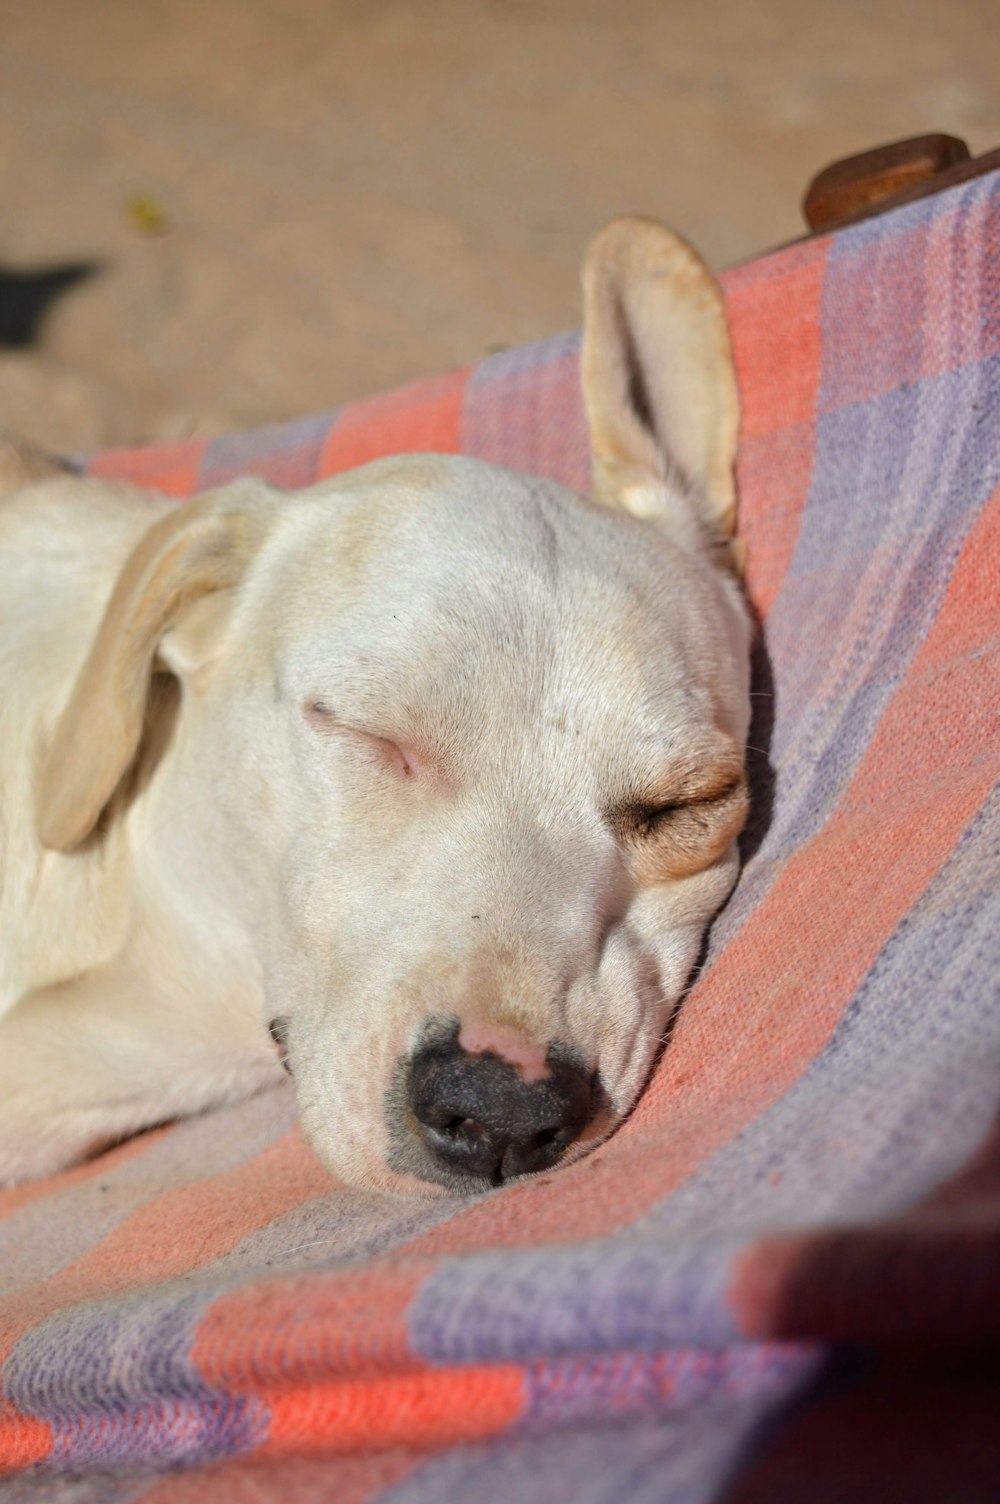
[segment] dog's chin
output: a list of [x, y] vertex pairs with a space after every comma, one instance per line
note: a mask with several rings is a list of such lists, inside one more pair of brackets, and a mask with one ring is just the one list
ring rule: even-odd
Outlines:
[[316, 1157], [329, 1172], [339, 1187], [352, 1191], [383, 1196], [438, 1198], [453, 1194], [446, 1185], [422, 1177], [418, 1174], [395, 1168], [383, 1157], [359, 1151], [345, 1155], [343, 1143], [331, 1147], [327, 1134], [313, 1135], [303, 1123], [303, 1132], [309, 1146]]
[[424, 1178], [415, 1169], [390, 1163], [391, 1154], [385, 1127], [379, 1120], [372, 1120], [369, 1131], [337, 1121], [329, 1110], [320, 1111], [296, 1078], [300, 1126], [307, 1145], [340, 1187], [357, 1192], [397, 1196], [441, 1197], [448, 1193], [446, 1187]]
[[443, 1184], [423, 1179], [417, 1176], [394, 1171], [386, 1165], [382, 1165], [373, 1178], [355, 1186], [355, 1188], [383, 1196], [387, 1195], [410, 1199], [415, 1197], [437, 1199], [462, 1194], [466, 1195], [475, 1194], [474, 1190], [456, 1191]]

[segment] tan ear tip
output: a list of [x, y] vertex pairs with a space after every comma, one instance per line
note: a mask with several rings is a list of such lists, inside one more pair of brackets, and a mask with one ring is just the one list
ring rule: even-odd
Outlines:
[[63, 853], [71, 852], [84, 839], [86, 832], [78, 830], [78, 823], [71, 820], [67, 811], [62, 810], [57, 803], [43, 803], [38, 816], [37, 831], [39, 842], [45, 850]]
[[78, 842], [66, 831], [60, 821], [49, 812], [40, 818], [37, 831], [39, 842], [44, 850], [60, 853], [67, 853], [73, 849]]
[[589, 244], [583, 264], [584, 282], [602, 273], [629, 279], [674, 273], [683, 269], [696, 270], [715, 280], [702, 257], [686, 239], [657, 220], [639, 215], [623, 215], [613, 219], [602, 228]]

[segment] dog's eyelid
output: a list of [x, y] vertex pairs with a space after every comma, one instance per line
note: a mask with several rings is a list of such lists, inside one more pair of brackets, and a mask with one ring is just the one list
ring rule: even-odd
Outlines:
[[302, 712], [307, 722], [322, 734], [342, 733], [348, 736], [361, 739], [371, 747], [403, 777], [410, 778], [422, 770], [423, 760], [413, 751], [402, 746], [392, 737], [375, 730], [345, 722], [339, 719], [334, 710], [318, 697], [307, 697], [302, 706]]
[[301, 707], [304, 717], [310, 725], [319, 730], [326, 731], [332, 729], [336, 722], [335, 712], [320, 697], [307, 697]]
[[652, 824], [673, 814], [685, 807], [690, 803], [699, 801], [672, 801], [663, 803], [641, 804], [631, 807], [627, 813], [635, 824]]
[[748, 803], [747, 787], [743, 772], [732, 767], [712, 769], [713, 775], [682, 781], [674, 799], [647, 795], [628, 806], [619, 806], [613, 825], [627, 858], [640, 883], [653, 886], [700, 872], [719, 859], [735, 839], [745, 820]]
[[702, 788], [679, 792], [677, 796], [660, 798], [647, 795], [623, 802], [610, 812], [610, 820], [617, 830], [626, 837], [643, 838], [654, 834], [658, 826], [666, 824], [672, 817], [688, 811], [711, 813], [714, 809], [723, 807], [744, 789], [743, 773], [728, 773], [719, 780], [706, 780]]
[[621, 836], [627, 839], [644, 839], [654, 834], [657, 828], [683, 809], [689, 807], [689, 803], [673, 802], [654, 803], [643, 801], [621, 805], [611, 813], [611, 822]]

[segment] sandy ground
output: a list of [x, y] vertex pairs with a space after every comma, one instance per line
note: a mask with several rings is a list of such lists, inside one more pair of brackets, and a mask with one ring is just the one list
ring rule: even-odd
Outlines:
[[612, 213], [635, 208], [673, 222], [721, 266], [800, 233], [799, 200], [810, 175], [832, 158], [931, 128], [966, 137], [974, 152], [1000, 144], [1000, 3], [988, 0], [519, 0], [0, 0], [0, 289], [20, 307], [45, 268], [84, 261], [98, 270], [53, 296], [26, 347], [0, 349], [0, 424], [63, 450], [219, 431], [310, 412], [577, 322], [577, 265], [589, 235]]

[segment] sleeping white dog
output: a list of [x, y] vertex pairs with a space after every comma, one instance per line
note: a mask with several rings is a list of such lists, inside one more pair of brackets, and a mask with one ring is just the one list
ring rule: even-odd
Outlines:
[[291, 1071], [306, 1138], [333, 1173], [356, 1186], [402, 1191], [476, 1191], [574, 1159], [608, 1134], [637, 1097], [710, 920], [732, 887], [745, 805], [749, 621], [729, 559], [738, 399], [720, 291], [706, 267], [684, 242], [650, 221], [623, 219], [603, 231], [586, 260], [583, 376], [593, 455], [594, 499], [470, 459], [432, 455], [390, 457], [290, 496], [248, 478], [179, 506], [100, 479], [82, 478], [13, 443], [2, 448], [0, 490], [0, 1184], [57, 1171], [146, 1126], [248, 1095]]

